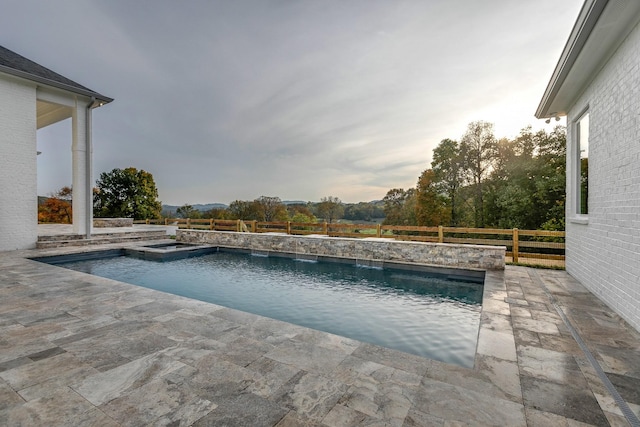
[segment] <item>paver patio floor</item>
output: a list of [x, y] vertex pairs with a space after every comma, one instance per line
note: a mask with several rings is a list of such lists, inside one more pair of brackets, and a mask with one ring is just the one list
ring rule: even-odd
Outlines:
[[[623, 412], [625, 406], [640, 417], [640, 334], [565, 272], [508, 266], [504, 272], [488, 272], [485, 288], [475, 367], [471, 370], [211, 304], [201, 302], [32, 261], [27, 257], [100, 249], [105, 247], [51, 249], [0, 253], [0, 425], [95, 426], [183, 425], [286, 426], [460, 426], [472, 425], [539, 426], [628, 425]], [[592, 354], [616, 391], [612, 393], [588, 356]], [[577, 331], [589, 353], [584, 353], [567, 323]], [[622, 407], [616, 403], [615, 392], [623, 398]]]

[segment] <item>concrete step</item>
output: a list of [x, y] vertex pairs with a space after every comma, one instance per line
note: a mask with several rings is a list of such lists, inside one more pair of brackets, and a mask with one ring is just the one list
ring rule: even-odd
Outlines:
[[160, 240], [168, 238], [165, 231], [146, 231], [119, 233], [109, 233], [93, 234], [89, 240], [85, 236], [71, 235], [45, 236], [40, 236], [36, 245], [37, 248], [51, 248], [71, 246], [85, 246], [112, 243], [125, 243], [137, 241], [154, 240]]

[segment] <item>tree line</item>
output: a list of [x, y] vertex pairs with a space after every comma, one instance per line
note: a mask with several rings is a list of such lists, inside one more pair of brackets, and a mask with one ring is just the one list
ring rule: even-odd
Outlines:
[[342, 219], [367, 222], [378, 220], [384, 217], [384, 211], [381, 203], [369, 202], [362, 202], [353, 204], [343, 203], [338, 197], [332, 196], [323, 197], [320, 202], [294, 203], [285, 204], [279, 197], [267, 196], [262, 196], [253, 200], [236, 200], [231, 203], [228, 208], [215, 208], [205, 211], [200, 211], [187, 204], [177, 208], [176, 213], [177, 217], [196, 219], [200, 218], [253, 220], [262, 221], [289, 221], [301, 223], [314, 223], [319, 221], [325, 221], [329, 223]]
[[396, 188], [389, 190], [384, 198], [385, 224], [394, 225], [419, 225], [426, 226], [447, 225], [457, 227], [483, 227], [564, 230], [566, 132], [564, 127], [558, 126], [550, 132], [542, 130], [534, 132], [530, 126], [523, 129], [515, 139], [495, 138], [492, 123], [477, 121], [469, 124], [465, 133], [458, 141], [444, 138], [434, 150], [431, 167], [424, 170], [419, 177], [415, 188], [406, 189]]
[[[187, 203], [177, 209], [176, 216], [184, 218], [234, 219], [265, 221], [290, 221], [302, 223], [325, 221], [330, 223], [342, 219], [357, 221], [372, 221], [383, 218], [386, 225], [401, 225], [514, 228], [531, 229], [564, 230], [566, 131], [561, 125], [548, 132], [541, 130], [534, 133], [529, 125], [515, 139], [495, 138], [492, 123], [477, 121], [469, 124], [466, 131], [459, 141], [447, 138], [441, 141], [433, 151], [431, 166], [421, 173], [414, 188], [392, 188], [380, 202], [365, 202], [346, 204], [334, 196], [323, 197], [318, 203], [285, 204], [278, 196], [262, 196], [253, 200], [235, 200], [226, 208], [216, 208], [202, 212]], [[94, 217], [127, 217], [137, 219], [155, 219], [161, 217], [162, 207], [153, 177], [149, 172], [131, 167], [102, 173], [97, 181], [94, 190]], [[71, 188], [64, 187], [39, 205], [39, 221], [44, 222], [71, 222]]]

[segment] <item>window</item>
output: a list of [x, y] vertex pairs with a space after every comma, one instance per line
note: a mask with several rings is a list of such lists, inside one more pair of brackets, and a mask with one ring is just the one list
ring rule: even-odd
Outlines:
[[576, 213], [584, 215], [588, 214], [588, 167], [589, 145], [589, 113], [585, 112], [580, 118], [577, 123], [576, 129], [577, 139], [576, 172]]

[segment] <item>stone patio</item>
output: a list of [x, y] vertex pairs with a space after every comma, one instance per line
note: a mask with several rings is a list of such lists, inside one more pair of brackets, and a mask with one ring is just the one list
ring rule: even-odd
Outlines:
[[[112, 244], [85, 248], [64, 248], [0, 253], [0, 425], [95, 426], [181, 425], [286, 426], [454, 426], [478, 425], [539, 426], [629, 425], [623, 411], [640, 416], [640, 335], [564, 271], [540, 270], [508, 266], [504, 272], [489, 272], [485, 288], [475, 368], [463, 368], [238, 311], [32, 261], [28, 257], [120, 247]], [[597, 372], [600, 367], [613, 387], [609, 387]], [[617, 405], [616, 392], [624, 400]]]

